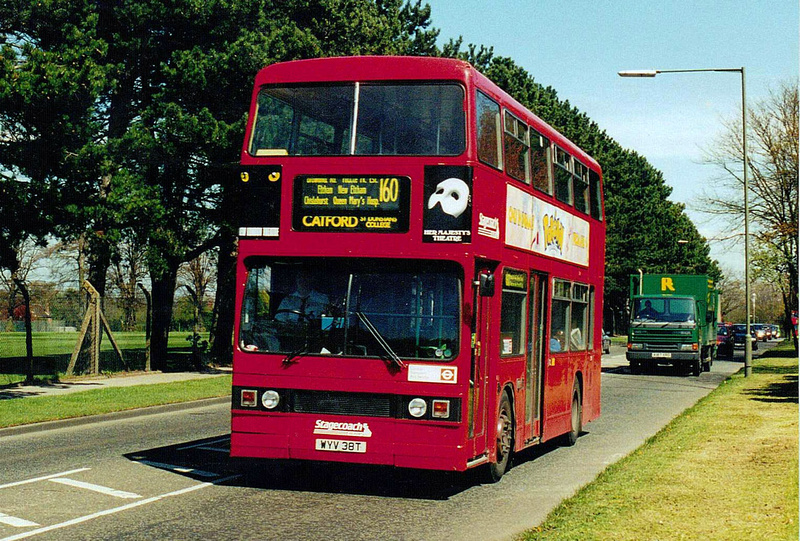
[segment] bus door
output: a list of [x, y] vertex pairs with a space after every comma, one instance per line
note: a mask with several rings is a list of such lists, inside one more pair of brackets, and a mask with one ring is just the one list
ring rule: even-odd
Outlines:
[[543, 377], [545, 357], [545, 351], [544, 342], [546, 318], [546, 305], [548, 278], [546, 274], [531, 272], [529, 287], [529, 305], [528, 310], [529, 318], [527, 342], [528, 346], [526, 362], [525, 427], [524, 440], [529, 441], [541, 436], [541, 414]]
[[473, 314], [471, 344], [472, 348], [470, 374], [469, 403], [469, 437], [474, 443], [474, 456], [480, 455], [487, 450], [486, 436], [486, 425], [488, 401], [488, 383], [489, 334], [491, 317], [491, 297], [494, 293], [494, 276], [493, 271], [496, 265], [490, 265], [486, 262], [476, 262], [475, 279], [473, 283]]

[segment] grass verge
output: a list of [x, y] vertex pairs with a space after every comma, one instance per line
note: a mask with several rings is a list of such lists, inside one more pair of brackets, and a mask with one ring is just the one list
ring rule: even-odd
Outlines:
[[773, 350], [763, 358], [754, 360], [752, 378], [738, 373], [659, 432], [629, 456], [606, 469], [599, 477], [553, 511], [541, 526], [522, 535], [522, 540], [716, 540], [798, 540], [798, 359], [790, 345], [786, 344]]
[[229, 395], [231, 391], [231, 375], [177, 382], [125, 387], [111, 387], [67, 394], [59, 396], [46, 396], [4, 400], [0, 401], [0, 428], [40, 422], [95, 415], [152, 406], [183, 402]]

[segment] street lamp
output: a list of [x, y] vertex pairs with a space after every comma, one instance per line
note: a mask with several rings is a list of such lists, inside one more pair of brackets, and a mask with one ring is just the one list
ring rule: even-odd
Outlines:
[[[742, 139], [743, 161], [744, 207], [744, 227], [745, 245], [744, 249], [745, 281], [746, 331], [746, 336], [750, 336], [750, 301], [749, 256], [749, 218], [747, 137], [746, 82], [745, 67], [739, 68], [707, 68], [703, 69], [637, 70], [626, 70], [617, 72], [620, 77], [654, 78], [657, 74], [668, 73], [726, 72], [736, 72], [741, 74], [742, 108]], [[752, 375], [752, 346], [750, 340], [745, 340], [745, 377]]]

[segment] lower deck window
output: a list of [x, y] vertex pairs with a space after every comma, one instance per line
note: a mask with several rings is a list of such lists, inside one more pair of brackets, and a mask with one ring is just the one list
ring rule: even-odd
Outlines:
[[550, 349], [551, 353], [570, 351], [586, 351], [591, 343], [591, 314], [589, 310], [591, 294], [589, 286], [562, 280], [555, 280], [551, 308]]

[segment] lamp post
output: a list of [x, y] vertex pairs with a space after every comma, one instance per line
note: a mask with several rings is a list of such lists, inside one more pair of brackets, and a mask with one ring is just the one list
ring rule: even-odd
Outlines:
[[[706, 68], [702, 69], [638, 70], [631, 70], [619, 71], [618, 75], [622, 77], [638, 77], [653, 78], [662, 73], [687, 73], [710, 72], [733, 72], [741, 74], [742, 107], [742, 140], [743, 162], [744, 206], [744, 237], [745, 242], [744, 251], [745, 279], [746, 334], [749, 337], [751, 328], [750, 299], [749, 256], [749, 217], [747, 137], [746, 80], [745, 67], [739, 68]], [[752, 345], [750, 340], [745, 340], [745, 377], [752, 375]]]

